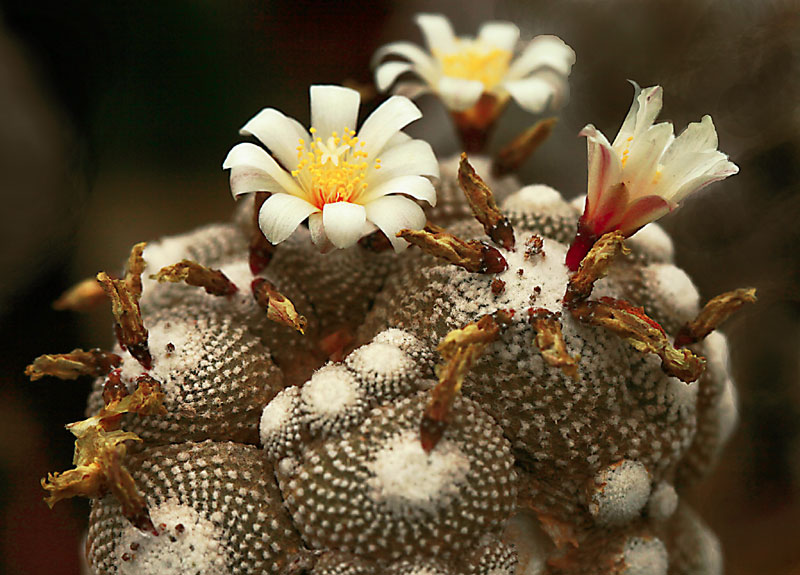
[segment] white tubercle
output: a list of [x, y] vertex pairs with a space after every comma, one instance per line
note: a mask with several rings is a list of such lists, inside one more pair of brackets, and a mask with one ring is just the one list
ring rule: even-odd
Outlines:
[[651, 223], [646, 225], [625, 241], [628, 247], [645, 254], [658, 261], [667, 262], [672, 262], [674, 255], [674, 246], [670, 236], [666, 233], [662, 227], [655, 223]]
[[[487, 295], [496, 309], [505, 308], [515, 309], [519, 313], [530, 307], [545, 308], [554, 312], [562, 311], [561, 301], [569, 278], [568, 270], [564, 264], [567, 248], [559, 242], [544, 238], [543, 253], [526, 258], [524, 243], [529, 237], [522, 237], [517, 240], [519, 245], [515, 251], [504, 253], [509, 268], [496, 276], [505, 283], [504, 291], [498, 296]], [[537, 286], [542, 290], [536, 294], [535, 301], [531, 303], [532, 287]]]
[[669, 303], [676, 312], [681, 321], [688, 321], [694, 318], [699, 311], [700, 297], [698, 291], [689, 277], [684, 271], [674, 265], [657, 263], [649, 265], [644, 269], [644, 273], [653, 282], [661, 300]]
[[541, 575], [545, 572], [547, 559], [553, 550], [554, 545], [551, 539], [543, 530], [536, 516], [528, 510], [522, 510], [511, 517], [506, 524], [502, 539], [506, 543], [513, 545], [517, 553], [519, 562], [516, 575]]
[[660, 521], [664, 521], [673, 515], [677, 507], [679, 498], [675, 489], [672, 485], [666, 482], [660, 482], [654, 487], [647, 505], [647, 514], [654, 519]]
[[281, 391], [265, 406], [262, 412], [259, 429], [261, 442], [265, 446], [289, 424], [296, 413], [299, 393], [298, 388], [294, 387], [290, 387]]
[[502, 203], [501, 210], [505, 213], [510, 212], [543, 214], [570, 217], [574, 216], [573, 210], [558, 191], [545, 184], [527, 185], [511, 195]]
[[593, 488], [590, 492], [589, 509], [599, 525], [619, 525], [629, 522], [637, 517], [647, 502], [651, 491], [651, 476], [642, 463], [626, 459], [600, 470], [594, 477]]
[[356, 380], [350, 371], [342, 365], [330, 365], [320, 368], [302, 387], [300, 393], [304, 406], [311, 415], [330, 416], [335, 415], [355, 405], [360, 396]]
[[403, 515], [424, 512], [431, 514], [437, 509], [447, 505], [458, 493], [465, 481], [470, 468], [469, 460], [456, 443], [446, 439], [441, 440], [431, 453], [426, 453], [422, 448], [418, 432], [408, 430], [389, 438], [377, 451], [374, 459], [368, 463], [370, 495], [374, 501], [383, 503], [391, 512]]
[[625, 568], [622, 575], [666, 575], [669, 566], [667, 549], [661, 540], [657, 538], [631, 537], [626, 542], [623, 553]]

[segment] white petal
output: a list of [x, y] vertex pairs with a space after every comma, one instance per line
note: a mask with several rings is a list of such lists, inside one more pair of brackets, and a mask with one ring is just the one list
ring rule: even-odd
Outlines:
[[702, 118], [701, 122], [692, 122], [687, 127], [675, 140], [664, 154], [663, 163], [668, 164], [674, 160], [679, 161], [698, 152], [713, 151], [717, 150], [718, 142], [716, 131], [712, 119], [707, 115]]
[[337, 248], [346, 248], [352, 246], [360, 239], [366, 218], [366, 211], [364, 206], [347, 202], [337, 202], [323, 205], [323, 223], [327, 237]]
[[594, 209], [599, 205], [603, 192], [619, 183], [622, 169], [619, 157], [603, 134], [590, 124], [583, 128], [579, 135], [587, 137], [588, 173], [587, 204]]
[[[440, 74], [435, 60], [418, 46], [408, 42], [394, 42], [386, 45], [377, 50], [372, 59], [372, 65], [374, 66], [383, 58], [389, 56], [398, 56], [407, 60], [413, 65], [413, 69], [428, 83], [435, 84], [437, 79]], [[383, 90], [380, 83], [376, 81], [378, 85], [379, 90]]]
[[507, 80], [516, 80], [527, 76], [536, 70], [542, 68], [551, 68], [564, 77], [568, 76], [575, 61], [575, 52], [557, 36], [547, 35], [540, 35], [531, 40], [519, 56], [512, 62], [506, 75]]
[[250, 166], [236, 166], [231, 169], [230, 176], [230, 184], [231, 192], [234, 197], [249, 193], [256, 192], [286, 193], [285, 191], [276, 180], [260, 169]]
[[429, 14], [423, 13], [417, 15], [415, 19], [423, 34], [426, 44], [431, 52], [450, 53], [456, 51], [456, 38], [449, 20], [441, 14]]
[[631, 200], [651, 194], [651, 190], [657, 182], [657, 172], [663, 152], [673, 138], [673, 127], [671, 123], [665, 122], [653, 126], [633, 140], [631, 148], [623, 167], [623, 179], [629, 191]]
[[429, 176], [435, 178], [439, 178], [439, 165], [431, 146], [426, 141], [414, 139], [404, 144], [385, 149], [380, 157], [381, 162], [379, 170], [373, 164], [367, 175], [367, 184], [371, 187], [401, 176], [416, 175]]
[[539, 113], [546, 109], [551, 103], [555, 95], [555, 90], [553, 84], [544, 77], [536, 76], [520, 80], [506, 82], [504, 86], [508, 91], [513, 99], [525, 110], [532, 113]]
[[310, 87], [311, 115], [311, 124], [316, 130], [315, 137], [320, 137], [325, 143], [334, 130], [341, 136], [346, 128], [352, 130], [356, 127], [360, 102], [360, 94], [355, 90], [339, 86], [329, 85], [316, 85]]
[[329, 240], [325, 232], [323, 221], [323, 216], [322, 212], [317, 212], [310, 215], [308, 219], [308, 224], [312, 241], [321, 253], [327, 253], [336, 248]]
[[379, 65], [375, 71], [375, 81], [377, 89], [381, 92], [386, 91], [396, 80], [400, 75], [414, 70], [414, 67], [411, 63], [392, 61]]
[[660, 112], [663, 102], [663, 91], [660, 85], [642, 89], [635, 82], [631, 82], [635, 90], [633, 103], [612, 145], [620, 154], [629, 138], [635, 138], [650, 128]]
[[273, 245], [280, 243], [289, 237], [295, 230], [299, 224], [311, 214], [320, 210], [316, 207], [302, 199], [288, 194], [274, 194], [264, 202], [259, 213], [259, 226], [266, 237]]
[[271, 178], [286, 192], [301, 198], [306, 198], [305, 192], [291, 176], [262, 148], [251, 143], [241, 143], [232, 148], [223, 163], [223, 169], [237, 168], [244, 166], [256, 168], [262, 171]]
[[[722, 180], [730, 176], [738, 173], [739, 169], [737, 165], [725, 159], [720, 159], [717, 163], [712, 166], [704, 173], [686, 182], [672, 194], [670, 201], [677, 203], [681, 201], [688, 195], [697, 191], [714, 182]], [[719, 153], [724, 157], [724, 154]]]
[[252, 135], [259, 139], [272, 153], [286, 169], [291, 171], [296, 168], [298, 162], [297, 153], [297, 147], [301, 138], [307, 143], [309, 139], [309, 134], [299, 123], [275, 109], [268, 108], [262, 110], [242, 127], [239, 134], [246, 135]]
[[420, 200], [426, 201], [432, 206], [436, 206], [436, 192], [432, 183], [425, 177], [414, 175], [403, 176], [389, 180], [379, 185], [369, 189], [365, 196], [360, 200], [365, 204], [375, 200], [380, 197], [392, 194], [404, 194]]
[[372, 113], [364, 122], [358, 134], [359, 140], [365, 144], [361, 149], [372, 159], [384, 148], [387, 142], [408, 124], [422, 117], [421, 111], [407, 98], [400, 96], [392, 96]]
[[366, 212], [367, 218], [381, 229], [390, 241], [397, 252], [404, 250], [409, 245], [406, 241], [395, 236], [401, 229], [423, 229], [427, 220], [422, 208], [412, 200], [399, 196], [385, 196], [366, 205]]
[[448, 109], [456, 111], [463, 111], [473, 106], [480, 98], [484, 91], [484, 84], [479, 81], [448, 77], [441, 78], [436, 89], [442, 101]]
[[513, 52], [520, 35], [519, 28], [513, 23], [501, 21], [491, 21], [485, 23], [480, 27], [477, 38], [479, 42], [485, 43], [496, 48], [510, 52]]

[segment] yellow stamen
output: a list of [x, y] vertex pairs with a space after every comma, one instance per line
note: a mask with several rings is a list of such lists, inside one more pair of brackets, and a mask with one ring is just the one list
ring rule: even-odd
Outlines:
[[446, 54], [439, 53], [434, 51], [434, 56], [439, 60], [444, 76], [479, 81], [484, 84], [485, 90], [489, 91], [500, 83], [508, 70], [512, 55], [510, 51], [487, 46], [476, 41], [460, 40], [458, 44], [458, 51]]

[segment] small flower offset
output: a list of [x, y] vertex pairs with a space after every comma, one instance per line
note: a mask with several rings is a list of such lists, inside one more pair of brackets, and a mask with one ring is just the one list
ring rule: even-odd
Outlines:
[[[465, 129], [488, 131], [510, 97], [528, 112], [537, 113], [563, 105], [568, 93], [567, 78], [575, 61], [575, 52], [558, 37], [549, 35], [537, 36], [526, 45], [517, 58], [513, 59], [520, 34], [519, 28], [511, 22], [493, 21], [483, 23], [476, 38], [456, 36], [448, 19], [439, 14], [419, 14], [416, 18], [430, 53], [409, 42], [395, 42], [380, 48], [372, 58], [375, 65], [387, 58], [400, 58], [405, 61], [386, 60], [375, 68], [377, 89], [384, 91], [395, 85], [395, 91], [416, 95], [431, 91], [437, 94], [454, 116], [463, 139]], [[415, 73], [423, 82], [395, 82], [406, 72]]]
[[251, 143], [241, 143], [232, 148], [223, 164], [223, 169], [230, 169], [230, 183], [233, 196], [254, 192], [267, 192], [271, 194], [260, 209], [258, 221], [263, 234], [273, 245], [282, 242], [307, 218], [312, 240], [322, 251], [353, 246], [361, 237], [380, 229], [388, 238], [397, 252], [405, 249], [408, 243], [395, 235], [402, 229], [421, 229], [427, 223], [423, 210], [414, 200], [422, 200], [435, 206], [436, 194], [431, 180], [439, 177], [438, 163], [429, 144], [406, 135], [400, 130], [421, 117], [419, 109], [405, 97], [393, 96], [374, 111], [356, 132], [360, 98], [357, 91], [338, 86], [317, 85], [310, 88], [311, 112], [311, 127], [308, 131], [297, 121], [272, 108], [263, 109], [241, 129], [240, 134], [256, 136], [270, 151]]
[[738, 167], [728, 160], [728, 156], [717, 150], [718, 142], [712, 118], [706, 114], [700, 122], [691, 123], [676, 139], [671, 122], [653, 124], [662, 107], [662, 88], [658, 86], [642, 89], [633, 82], [635, 90], [634, 102], [612, 144], [592, 125], [587, 125], [579, 134], [588, 138], [588, 190], [583, 214], [579, 221], [577, 234], [567, 255], [567, 266], [574, 271], [596, 241], [606, 233], [618, 230], [627, 238], [642, 227], [671, 211], [688, 195], [712, 183], [738, 173]]

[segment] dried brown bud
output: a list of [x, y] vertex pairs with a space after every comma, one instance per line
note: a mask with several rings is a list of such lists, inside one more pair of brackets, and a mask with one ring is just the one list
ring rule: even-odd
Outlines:
[[97, 279], [103, 287], [107, 296], [111, 300], [112, 310], [116, 323], [115, 328], [119, 344], [125, 349], [147, 369], [152, 368], [152, 359], [148, 346], [148, 333], [143, 323], [139, 306], [139, 296], [132, 291], [127, 281], [112, 278], [104, 272], [97, 274]]
[[636, 307], [625, 301], [611, 298], [602, 298], [598, 301], [587, 301], [576, 304], [571, 310], [573, 316], [583, 322], [605, 328], [622, 337], [636, 349], [642, 352], [654, 353], [662, 359], [662, 369], [668, 374], [688, 383], [697, 380], [704, 370], [705, 360], [686, 349], [677, 349], [673, 347], [663, 329], [659, 324], [647, 316], [642, 308]]
[[137, 435], [119, 430], [120, 417], [126, 413], [136, 413], [140, 415], [163, 414], [163, 394], [157, 381], [143, 375], [135, 392], [109, 403], [95, 416], [66, 426], [76, 436], [74, 460], [75, 468], [63, 473], [49, 474], [47, 478], [42, 480], [42, 487], [50, 494], [45, 500], [50, 507], [61, 500], [75, 496], [98, 497], [109, 491], [119, 500], [124, 516], [140, 529], [153, 531], [154, 527], [149, 517], [144, 497], [139, 492], [132, 477], [124, 465], [126, 450], [125, 441], [141, 441]]
[[525, 242], [524, 260], [529, 260], [533, 257], [540, 254], [545, 258], [544, 248], [544, 242], [540, 235], [532, 234]]
[[463, 328], [454, 330], [447, 334], [437, 348], [445, 362], [437, 368], [439, 383], [431, 390], [431, 398], [420, 423], [421, 443], [424, 450], [429, 453], [437, 444], [445, 430], [453, 403], [459, 392], [466, 374], [488, 345], [499, 338], [501, 327], [509, 326], [513, 314], [505, 310], [499, 310], [493, 314], [484, 316], [476, 322], [472, 322]]
[[492, 280], [490, 285], [491, 291], [494, 295], [498, 295], [502, 294], [505, 290], [506, 282], [498, 278]]
[[539, 349], [543, 359], [549, 366], [560, 368], [565, 374], [574, 379], [578, 378], [578, 363], [579, 357], [572, 357], [567, 352], [558, 313], [554, 313], [544, 308], [528, 309], [529, 321], [536, 331], [535, 342]]
[[307, 322], [306, 318], [298, 313], [290, 300], [280, 293], [272, 283], [263, 278], [256, 278], [251, 285], [252, 292], [254, 297], [260, 306], [266, 310], [268, 319], [277, 323], [293, 328], [303, 335]]
[[66, 380], [74, 380], [83, 375], [98, 376], [106, 375], [112, 368], [120, 365], [121, 359], [118, 355], [98, 349], [87, 351], [76, 349], [66, 354], [43, 355], [36, 358], [33, 363], [26, 367], [25, 373], [33, 382], [45, 376], [51, 376]]
[[458, 173], [458, 180], [475, 217], [482, 225], [486, 233], [494, 242], [508, 250], [513, 250], [515, 243], [514, 231], [510, 223], [503, 215], [497, 206], [492, 192], [480, 177], [476, 173], [468, 161], [466, 153], [462, 153]]
[[142, 255], [143, 251], [146, 246], [146, 242], [141, 242], [133, 246], [127, 265], [125, 280], [132, 294], [136, 299], [137, 303], [142, 293], [142, 285], [141, 276], [146, 265]]
[[268, 266], [273, 256], [276, 249], [266, 238], [262, 232], [259, 225], [259, 214], [262, 206], [271, 194], [268, 192], [255, 192], [254, 205], [252, 217], [252, 229], [249, 247], [249, 263], [250, 269], [253, 275], [257, 275]]
[[474, 273], [498, 273], [507, 269], [508, 265], [505, 259], [497, 249], [476, 240], [465, 241], [439, 228], [432, 228], [438, 231], [403, 229], [397, 235], [410, 243], [419, 247], [425, 252]]
[[683, 347], [701, 341], [729, 317], [746, 303], [752, 303], [756, 301], [756, 288], [741, 288], [733, 291], [726, 292], [715, 297], [708, 301], [696, 318], [684, 325], [678, 333], [675, 339], [675, 347]]
[[184, 259], [180, 262], [163, 268], [150, 278], [163, 282], [184, 282], [189, 285], [204, 288], [207, 293], [218, 296], [227, 296], [237, 292], [237, 286], [228, 279], [222, 271], [204, 266], [194, 261]]
[[568, 307], [586, 299], [591, 295], [595, 282], [604, 277], [609, 267], [619, 252], [626, 254], [631, 252], [624, 245], [624, 237], [620, 231], [614, 231], [606, 234], [601, 237], [582, 260], [578, 270], [570, 279], [563, 300], [563, 304]]
[[106, 297], [105, 293], [101, 285], [97, 281], [95, 277], [91, 277], [83, 280], [70, 288], [59, 297], [53, 304], [53, 308], [60, 311], [66, 310], [77, 311], [88, 311], [96, 307], [105, 301]]
[[492, 170], [494, 177], [501, 177], [516, 172], [531, 155], [550, 135], [554, 126], [558, 122], [554, 116], [539, 121], [527, 129], [499, 151], [493, 162]]

